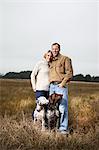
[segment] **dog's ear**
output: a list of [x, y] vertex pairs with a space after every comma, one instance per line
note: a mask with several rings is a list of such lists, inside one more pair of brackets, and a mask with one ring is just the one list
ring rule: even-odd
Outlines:
[[49, 101], [51, 102], [54, 102], [55, 100], [55, 96], [56, 96], [54, 92], [53, 95], [52, 93], [49, 97]]
[[56, 96], [54, 92], [51, 96], [52, 96], [52, 100], [54, 101], [55, 100], [55, 96]]
[[49, 99], [49, 103], [53, 103], [52, 96], [53, 95], [50, 95], [48, 101]]
[[55, 93], [55, 97], [60, 98], [62, 98], [63, 94], [61, 94]]

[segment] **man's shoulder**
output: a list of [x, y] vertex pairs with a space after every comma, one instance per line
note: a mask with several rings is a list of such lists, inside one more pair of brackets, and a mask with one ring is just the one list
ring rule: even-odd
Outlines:
[[60, 54], [62, 59], [69, 60], [71, 60], [71, 58], [65, 55]]

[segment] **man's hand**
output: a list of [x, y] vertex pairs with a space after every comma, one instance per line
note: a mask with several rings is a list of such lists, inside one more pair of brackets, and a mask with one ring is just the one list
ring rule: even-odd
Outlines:
[[61, 83], [57, 85], [61, 88], [62, 88], [65, 86], [61, 86], [63, 85]]

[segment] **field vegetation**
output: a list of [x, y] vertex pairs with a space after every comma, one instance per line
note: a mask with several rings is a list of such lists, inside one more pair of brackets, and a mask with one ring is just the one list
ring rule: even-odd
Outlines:
[[32, 111], [34, 110], [35, 106], [35, 94], [32, 89], [31, 85], [30, 80], [13, 79], [0, 79], [0, 150], [98, 150], [99, 146], [99, 83], [71, 82], [69, 85], [69, 128], [70, 128], [72, 132], [67, 136], [68, 135], [62, 135], [58, 133], [54, 132], [41, 132], [40, 129], [35, 126], [34, 126], [32, 118]]

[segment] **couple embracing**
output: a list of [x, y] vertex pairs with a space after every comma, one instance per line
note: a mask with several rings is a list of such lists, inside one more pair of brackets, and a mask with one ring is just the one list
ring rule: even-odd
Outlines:
[[48, 99], [49, 95], [51, 95], [54, 93], [61, 94], [63, 95], [61, 100], [59, 104], [59, 111], [61, 115], [60, 116], [59, 132], [63, 133], [67, 132], [68, 128], [68, 83], [71, 79], [73, 75], [72, 63], [70, 58], [61, 54], [60, 53], [61, 48], [59, 43], [53, 43], [51, 46], [51, 50], [50, 50], [45, 54], [43, 59], [36, 64], [33, 70], [31, 75], [31, 79], [32, 87], [35, 92], [36, 96], [36, 100], [41, 96], [47, 97], [45, 98]]

